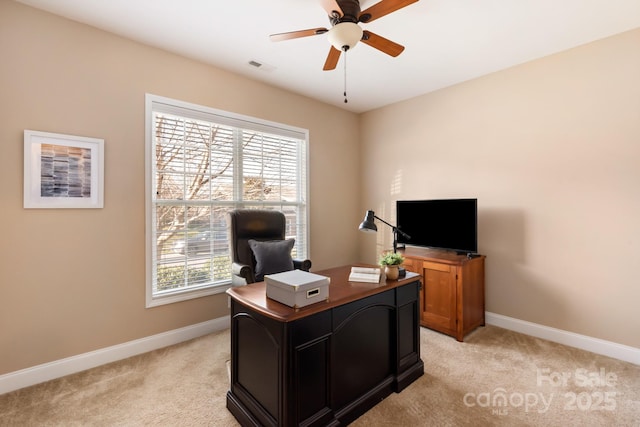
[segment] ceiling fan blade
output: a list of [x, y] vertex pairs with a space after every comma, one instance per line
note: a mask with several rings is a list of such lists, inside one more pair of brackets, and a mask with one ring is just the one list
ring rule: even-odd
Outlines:
[[391, 56], [395, 57], [402, 53], [405, 48], [401, 45], [369, 31], [365, 30], [363, 33], [362, 42]]
[[321, 0], [322, 7], [323, 7], [329, 16], [333, 16], [336, 12], [340, 18], [344, 14], [340, 6], [337, 2], [336, 0]]
[[329, 30], [325, 28], [313, 28], [315, 29], [310, 29], [281, 33], [273, 34], [269, 36], [271, 41], [275, 42], [303, 37], [312, 36], [326, 33]]
[[331, 46], [330, 50], [324, 65], [323, 70], [326, 71], [335, 69], [337, 65], [339, 58], [341, 54], [341, 51], [332, 46]]
[[419, 0], [381, 0], [381, 1], [361, 12], [359, 17], [359, 21], [367, 23], [400, 9], [418, 1]]

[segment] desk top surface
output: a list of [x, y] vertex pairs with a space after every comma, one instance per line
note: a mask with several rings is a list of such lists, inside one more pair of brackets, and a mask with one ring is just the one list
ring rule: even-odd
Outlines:
[[[314, 314], [373, 295], [420, 280], [419, 275], [407, 271], [407, 276], [398, 280], [386, 280], [379, 283], [349, 282], [348, 278], [352, 266], [349, 265], [315, 272], [315, 274], [326, 276], [330, 278], [329, 292], [328, 299], [300, 308], [293, 308], [266, 297], [266, 286], [264, 282], [255, 283], [244, 286], [230, 288], [226, 292], [233, 299], [271, 318], [284, 322], [288, 322]], [[376, 267], [371, 265], [358, 264], [353, 266]]]

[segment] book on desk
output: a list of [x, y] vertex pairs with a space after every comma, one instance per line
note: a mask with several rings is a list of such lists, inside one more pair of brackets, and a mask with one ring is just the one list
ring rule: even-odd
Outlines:
[[352, 266], [348, 281], [352, 282], [356, 282], [379, 283], [382, 276], [380, 268], [362, 267], [353, 267]]

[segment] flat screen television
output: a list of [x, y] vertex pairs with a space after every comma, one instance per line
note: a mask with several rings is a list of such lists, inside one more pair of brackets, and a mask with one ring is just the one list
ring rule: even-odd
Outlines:
[[460, 253], [471, 254], [477, 253], [477, 199], [440, 199], [438, 200], [402, 200], [396, 202], [396, 219], [398, 228], [408, 234], [410, 239], [398, 232], [398, 243], [408, 245], [450, 250]]

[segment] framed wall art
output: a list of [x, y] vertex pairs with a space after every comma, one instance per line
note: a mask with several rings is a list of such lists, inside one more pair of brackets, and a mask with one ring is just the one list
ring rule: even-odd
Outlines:
[[25, 130], [24, 135], [24, 208], [103, 208], [104, 173], [104, 140], [93, 138]]

